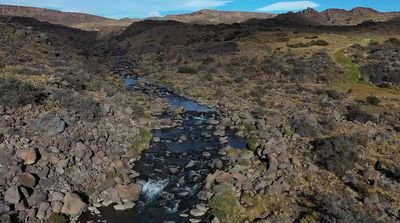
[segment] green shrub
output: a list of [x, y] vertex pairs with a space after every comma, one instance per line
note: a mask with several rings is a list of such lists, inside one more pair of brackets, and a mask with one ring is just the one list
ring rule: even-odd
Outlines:
[[57, 92], [54, 92], [53, 99], [59, 102], [61, 106], [65, 109], [69, 109], [71, 111], [77, 111], [80, 117], [87, 120], [92, 121], [99, 120], [97, 119], [101, 117], [101, 109], [100, 105], [92, 96], [83, 94], [77, 95], [70, 94], [70, 92], [68, 91], [61, 91]]
[[65, 216], [60, 214], [56, 214], [54, 213], [44, 222], [49, 223], [66, 223], [68, 222], [68, 218]]
[[232, 187], [232, 186], [225, 185], [217, 185], [213, 187], [213, 191], [215, 194], [210, 201], [210, 206], [214, 215], [224, 222], [228, 222], [235, 223], [241, 222], [241, 218], [240, 215], [243, 211], [243, 209], [238, 201], [236, 193]]
[[268, 91], [267, 90], [264, 86], [258, 86], [260, 85], [256, 86], [251, 90], [251, 96], [258, 98], [260, 98], [264, 96]]
[[178, 73], [189, 74], [197, 74], [197, 70], [193, 68], [185, 66], [180, 67], [178, 69]]
[[327, 46], [330, 44], [327, 41], [323, 40], [313, 40], [311, 41], [306, 43], [302, 43], [288, 44], [288, 47], [293, 48], [304, 48], [314, 46]]
[[380, 104], [381, 101], [378, 97], [374, 96], [370, 95], [372, 96], [368, 96], [367, 99], [367, 103], [371, 105], [376, 105]]
[[357, 164], [359, 160], [359, 156], [358, 154], [362, 151], [357, 147], [362, 145], [365, 149], [368, 145], [368, 135], [364, 133], [357, 133], [350, 135], [340, 135], [327, 138], [318, 139], [310, 143], [314, 146], [313, 154], [315, 154], [315, 160], [317, 164], [338, 175], [341, 176], [348, 171], [353, 169]]
[[147, 149], [148, 148], [151, 141], [153, 137], [153, 134], [149, 131], [143, 128], [141, 130], [140, 128], [140, 133], [135, 140], [132, 146], [132, 149], [134, 149], [138, 152], [141, 152]]
[[347, 111], [346, 115], [345, 113], [346, 120], [351, 121], [357, 121], [361, 123], [365, 123], [369, 121], [374, 122], [376, 122], [377, 121], [375, 117], [365, 111], [361, 109], [358, 105], [353, 104], [346, 107]]
[[22, 82], [14, 78], [8, 77], [0, 77], [0, 103], [6, 106], [22, 106], [35, 103], [37, 104], [42, 102], [46, 95], [43, 93], [43, 89], [27, 83]]
[[244, 78], [240, 76], [235, 78], [234, 79], [233, 81], [238, 84], [243, 83], [244, 82]]

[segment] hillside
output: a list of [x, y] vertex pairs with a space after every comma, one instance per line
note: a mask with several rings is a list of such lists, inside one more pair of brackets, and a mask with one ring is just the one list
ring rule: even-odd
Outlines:
[[319, 12], [313, 9], [309, 8], [297, 13], [287, 13], [278, 15], [276, 18], [277, 21], [284, 21], [288, 23], [296, 24], [327, 25], [337, 25], [341, 26], [348, 25], [356, 25], [364, 22], [371, 21], [378, 22], [387, 21], [395, 18], [400, 16], [400, 12], [379, 12], [375, 10], [370, 8], [365, 8], [359, 7], [348, 11], [343, 9], [329, 9]]
[[219, 23], [230, 24], [244, 22], [250, 19], [263, 19], [272, 18], [276, 16], [275, 14], [265, 13], [241, 12], [227, 11], [205, 10], [201, 10], [196, 12], [186, 14], [172, 15], [168, 15], [159, 19], [166, 20], [172, 20], [181, 22], [185, 23], [204, 24], [221, 24]]
[[4, 5], [0, 5], [0, 16], [11, 16], [30, 17], [38, 19], [40, 21], [69, 26], [72, 26], [83, 23], [99, 23], [113, 20], [108, 18], [87, 14], [81, 13], [63, 12], [59, 11], [40, 8], [28, 7], [18, 6]]

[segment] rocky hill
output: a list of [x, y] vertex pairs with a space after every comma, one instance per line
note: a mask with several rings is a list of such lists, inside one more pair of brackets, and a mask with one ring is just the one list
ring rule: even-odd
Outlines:
[[228, 24], [244, 22], [250, 19], [256, 18], [257, 19], [263, 19], [272, 18], [276, 16], [275, 14], [265, 13], [244, 12], [234, 11], [228, 11], [206, 10], [201, 10], [196, 12], [186, 14], [174, 15], [168, 15], [164, 17], [158, 18], [151, 18], [149, 19], [168, 20], [172, 20], [181, 22], [185, 23], [206, 24], [219, 24], [221, 23]]
[[305, 25], [309, 24], [314, 25], [356, 25], [364, 22], [371, 21], [378, 22], [387, 21], [395, 18], [400, 16], [400, 12], [379, 12], [370, 8], [366, 8], [358, 7], [348, 11], [343, 9], [329, 9], [319, 12], [311, 8], [309, 8], [297, 13], [293, 13], [291, 12], [283, 14], [278, 15], [275, 19], [277, 21], [284, 21], [288, 24], [301, 24]]
[[0, 5], [0, 16], [9, 16], [30, 17], [35, 18], [41, 21], [47, 22], [55, 24], [59, 24], [68, 26], [72, 26], [83, 23], [100, 23], [109, 21], [113, 20], [107, 18], [89, 14], [79, 13], [63, 12], [55, 10], [40, 8], [28, 7], [18, 6], [4, 5]]

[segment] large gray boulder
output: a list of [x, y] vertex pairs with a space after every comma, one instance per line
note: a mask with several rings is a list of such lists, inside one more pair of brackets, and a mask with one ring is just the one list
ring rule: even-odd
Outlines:
[[65, 130], [66, 125], [65, 123], [58, 115], [50, 113], [45, 112], [40, 114], [36, 120], [34, 121], [33, 126], [36, 130], [49, 136], [53, 136], [57, 135], [61, 133]]

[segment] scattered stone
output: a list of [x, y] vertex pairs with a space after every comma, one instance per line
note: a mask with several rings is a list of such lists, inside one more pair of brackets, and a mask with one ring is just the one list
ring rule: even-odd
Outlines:
[[55, 192], [51, 193], [51, 199], [49, 200], [54, 201], [61, 201], [63, 200], [65, 195], [63, 193], [59, 192]]
[[44, 193], [40, 191], [35, 190], [33, 194], [27, 199], [28, 205], [32, 207], [33, 206], [35, 206], [44, 201], [46, 201], [47, 197], [48, 196]]
[[77, 160], [86, 160], [90, 159], [93, 154], [89, 147], [84, 144], [85, 143], [79, 142], [75, 145], [74, 152], [75, 158], [77, 158]]
[[198, 199], [201, 200], [206, 201], [210, 199], [212, 195], [212, 193], [207, 191], [200, 191], [197, 196]]
[[206, 151], [202, 153], [202, 155], [204, 158], [208, 158], [212, 156], [211, 155], [209, 152]]
[[218, 217], [214, 217], [211, 222], [212, 223], [220, 223], [220, 219], [219, 221]]
[[74, 218], [80, 216], [83, 211], [87, 208], [87, 205], [82, 199], [79, 195], [73, 192], [74, 193], [69, 193], [64, 197], [63, 204], [64, 202], [62, 209], [61, 208], [61, 213], [68, 215]]
[[178, 191], [177, 196], [181, 198], [183, 197], [187, 197], [190, 193], [190, 192], [186, 190], [184, 191], [179, 192]]
[[221, 174], [216, 176], [215, 180], [217, 183], [230, 182], [232, 181], [232, 175], [229, 173], [223, 173]]
[[179, 168], [177, 167], [173, 167], [169, 168], [169, 170], [171, 174], [177, 174], [179, 172]]
[[125, 202], [124, 204], [118, 204], [113, 206], [114, 209], [118, 211], [124, 211], [122, 210], [132, 209], [135, 205], [135, 203], [130, 201], [127, 201], [129, 202]]
[[36, 183], [36, 179], [32, 174], [28, 173], [23, 173], [18, 176], [19, 181], [21, 184], [22, 185], [26, 187], [33, 188], [34, 188], [37, 182]]
[[200, 204], [196, 204], [196, 209], [197, 209], [204, 212], [205, 214], [208, 210], [208, 209], [204, 203], [198, 203]]
[[186, 168], [190, 168], [195, 166], [199, 163], [196, 161], [192, 160], [184, 167]]
[[66, 125], [65, 123], [58, 115], [45, 112], [40, 114], [36, 120], [34, 121], [33, 126], [37, 131], [44, 133], [48, 136], [54, 136], [59, 134], [65, 130]]
[[0, 202], [0, 215], [4, 214], [10, 211], [10, 209], [9, 204], [8, 206], [5, 202], [1, 201]]
[[8, 188], [4, 195], [4, 200], [10, 204], [18, 204], [21, 198], [17, 187], [15, 186], [11, 186], [13, 187]]
[[142, 185], [138, 184], [131, 184], [129, 185], [118, 185], [115, 187], [118, 192], [118, 194], [122, 200], [131, 201], [135, 201], [139, 200], [140, 195], [142, 191]]
[[37, 152], [36, 150], [31, 148], [32, 149], [25, 149], [19, 150], [17, 151], [17, 155], [20, 159], [24, 160], [25, 164], [27, 165], [31, 165], [35, 163], [36, 163], [37, 159]]

